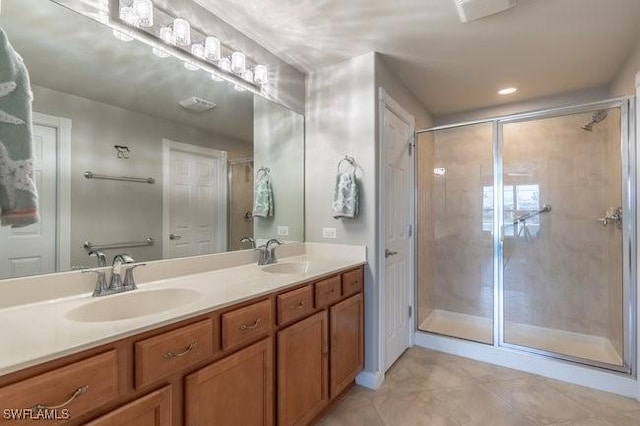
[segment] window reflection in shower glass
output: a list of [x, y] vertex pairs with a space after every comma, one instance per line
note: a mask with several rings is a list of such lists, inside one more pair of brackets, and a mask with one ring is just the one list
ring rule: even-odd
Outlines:
[[[505, 185], [503, 190], [504, 208], [504, 236], [507, 237], [513, 236], [526, 229], [531, 235], [537, 234], [540, 222], [537, 216], [532, 217], [522, 223], [514, 224], [516, 218], [528, 213], [539, 210], [540, 206], [539, 199], [540, 188], [536, 183], [529, 185]], [[493, 233], [493, 186], [485, 186], [483, 189], [483, 210], [482, 231]]]

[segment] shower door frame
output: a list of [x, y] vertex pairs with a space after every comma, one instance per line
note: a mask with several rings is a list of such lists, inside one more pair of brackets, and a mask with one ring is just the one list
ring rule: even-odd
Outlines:
[[[636, 276], [637, 234], [636, 224], [637, 204], [636, 196], [637, 184], [637, 171], [635, 129], [636, 102], [634, 97], [629, 96], [588, 103], [514, 114], [433, 127], [416, 131], [416, 135], [480, 124], [492, 124], [494, 217], [493, 230], [494, 301], [493, 346], [477, 342], [472, 343], [483, 346], [492, 346], [497, 349], [510, 350], [538, 355], [544, 357], [619, 373], [633, 377], [637, 376], [637, 359], [636, 355], [637, 335], [637, 308], [636, 304], [637, 290]], [[620, 138], [622, 201], [624, 223], [622, 243], [623, 275], [623, 313], [624, 341], [623, 365], [619, 366], [504, 342], [504, 276], [503, 263], [504, 257], [502, 231], [504, 227], [504, 203], [502, 190], [503, 180], [503, 128], [505, 124], [538, 120], [596, 111], [596, 109], [620, 108]], [[418, 333], [422, 332], [418, 327], [417, 316], [415, 326]], [[415, 195], [417, 199], [418, 189], [416, 185]], [[452, 336], [444, 336], [461, 340]]]

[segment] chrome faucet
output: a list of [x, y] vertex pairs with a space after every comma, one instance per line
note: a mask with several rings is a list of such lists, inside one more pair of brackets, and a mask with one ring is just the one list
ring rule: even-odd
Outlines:
[[137, 286], [134, 279], [133, 270], [134, 269], [139, 266], [144, 266], [147, 264], [140, 263], [127, 268], [123, 282], [120, 271], [121, 265], [127, 265], [135, 262], [133, 258], [126, 254], [120, 254], [115, 256], [113, 260], [111, 276], [108, 285], [106, 280], [105, 271], [92, 269], [81, 271], [84, 273], [96, 273], [97, 275], [96, 286], [92, 296], [97, 297], [114, 294], [126, 291], [137, 289]]
[[[278, 245], [279, 247], [283, 243], [276, 239], [271, 239], [265, 244], [265, 249], [267, 253], [268, 264], [272, 264], [277, 262], [277, 259], [275, 251]], [[277, 244], [277, 246], [272, 246], [272, 244]]]
[[256, 249], [256, 246], [255, 239], [251, 237], [244, 237], [240, 239], [240, 243], [245, 243], [247, 242], [251, 244], [251, 248]]
[[109, 287], [109, 290], [116, 293], [126, 290], [123, 288], [123, 284], [120, 272], [121, 265], [127, 264], [134, 263], [134, 259], [130, 256], [126, 254], [119, 254], [114, 256], [112, 264], [112, 270]]
[[260, 246], [255, 249], [260, 252], [260, 256], [257, 264], [261, 266], [265, 265], [272, 264], [277, 262], [276, 254], [275, 251], [276, 247], [272, 247], [273, 244], [281, 245], [282, 244], [279, 240], [275, 239], [269, 239], [265, 245]]

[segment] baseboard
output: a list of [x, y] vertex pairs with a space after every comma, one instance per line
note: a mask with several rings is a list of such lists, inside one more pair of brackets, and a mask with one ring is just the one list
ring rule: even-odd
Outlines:
[[363, 371], [356, 376], [356, 384], [367, 388], [373, 390], [377, 390], [382, 384], [384, 380], [384, 374], [379, 371], [373, 372]]

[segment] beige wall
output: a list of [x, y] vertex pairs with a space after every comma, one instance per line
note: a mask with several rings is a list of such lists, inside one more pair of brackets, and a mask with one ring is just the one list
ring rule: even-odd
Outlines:
[[[71, 147], [71, 268], [82, 268], [95, 265], [95, 260], [89, 258], [81, 243], [86, 240], [99, 244], [136, 240], [146, 236], [155, 238], [158, 242], [154, 247], [126, 249], [134, 258], [141, 261], [162, 258], [162, 138], [228, 151], [232, 155], [249, 155], [253, 147], [238, 141], [117, 107], [34, 85], [34, 112], [72, 119]], [[85, 179], [83, 175], [88, 169], [95, 173], [129, 176], [155, 177], [156, 181], [154, 185], [134, 183]], [[116, 159], [115, 144], [131, 146], [132, 154], [129, 160]], [[111, 257], [123, 249], [108, 252]]]
[[[267, 218], [254, 217], [254, 234], [256, 241], [274, 238], [290, 241], [304, 241], [304, 152], [305, 148], [304, 137], [304, 117], [287, 109], [282, 106], [256, 96], [254, 100], [254, 139], [255, 143], [254, 154], [255, 175], [262, 166], [270, 169], [271, 181], [274, 199], [274, 216]], [[279, 236], [277, 232], [277, 226], [289, 226], [289, 236]]]
[[610, 91], [613, 96], [635, 95], [636, 91], [636, 74], [640, 73], [640, 40], [635, 49], [625, 62], [623, 66], [614, 79], [610, 86]]

